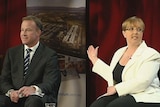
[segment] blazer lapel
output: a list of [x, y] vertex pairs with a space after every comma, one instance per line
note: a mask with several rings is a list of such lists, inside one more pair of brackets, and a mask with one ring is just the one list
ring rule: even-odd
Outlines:
[[147, 46], [144, 41], [143, 43], [142, 41], [142, 43], [137, 49], [129, 61], [126, 65], [122, 73], [122, 78], [124, 76], [126, 72], [136, 61], [137, 59], [138, 61], [140, 57], [144, 50]]
[[111, 63], [112, 67], [112, 72], [113, 70], [117, 64], [124, 53], [127, 48], [127, 46], [125, 47], [118, 52], [115, 56]]

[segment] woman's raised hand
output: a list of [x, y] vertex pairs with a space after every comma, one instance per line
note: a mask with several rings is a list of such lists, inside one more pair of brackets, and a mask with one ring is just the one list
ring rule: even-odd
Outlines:
[[93, 46], [94, 45], [90, 45], [88, 48], [87, 52], [88, 56], [88, 57], [91, 61], [94, 66], [95, 63], [98, 59], [98, 47], [99, 49], [98, 45], [95, 49]]

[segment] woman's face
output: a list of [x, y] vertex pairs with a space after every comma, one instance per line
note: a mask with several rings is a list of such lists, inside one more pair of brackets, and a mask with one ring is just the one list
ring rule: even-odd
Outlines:
[[129, 27], [127, 27], [126, 30], [122, 31], [123, 34], [126, 39], [128, 45], [137, 45], [137, 46], [141, 44], [143, 36], [143, 29], [141, 27], [131, 26]]

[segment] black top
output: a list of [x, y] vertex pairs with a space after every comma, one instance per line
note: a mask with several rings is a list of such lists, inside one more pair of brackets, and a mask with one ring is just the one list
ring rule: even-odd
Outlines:
[[116, 83], [118, 83], [122, 82], [122, 77], [121, 79], [122, 72], [124, 68], [124, 66], [120, 65], [119, 62], [118, 62], [113, 71], [113, 79], [114, 79]]

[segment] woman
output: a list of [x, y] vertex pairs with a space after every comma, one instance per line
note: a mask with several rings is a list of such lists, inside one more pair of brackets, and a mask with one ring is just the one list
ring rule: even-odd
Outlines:
[[122, 25], [122, 31], [123, 35], [126, 40], [127, 44], [127, 46], [123, 47], [116, 51], [111, 61], [110, 65], [108, 65], [98, 58], [98, 47], [94, 48], [91, 44], [89, 47], [87, 51], [89, 59], [90, 59], [93, 65], [92, 71], [96, 73], [103, 77], [108, 83], [107, 93], [99, 97], [96, 101], [92, 103], [90, 107], [135, 107], [139, 106], [144, 107], [149, 107], [147, 106], [153, 107], [160, 106], [160, 89], [159, 85], [160, 85], [157, 73], [159, 69], [160, 63], [160, 54], [155, 49], [148, 47], [143, 39], [143, 34], [145, 27], [145, 25], [141, 18], [135, 17], [137, 16], [133, 16], [124, 21]]

